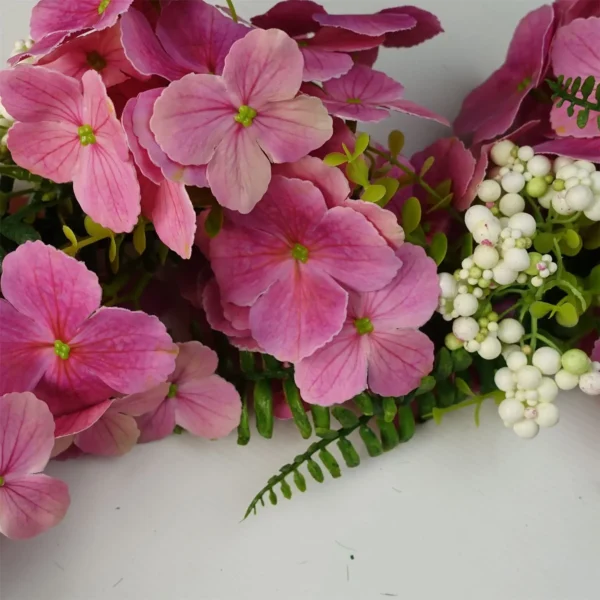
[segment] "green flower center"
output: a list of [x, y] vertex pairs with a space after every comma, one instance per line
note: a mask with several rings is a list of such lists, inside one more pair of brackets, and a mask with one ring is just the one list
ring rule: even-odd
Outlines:
[[352, 104], [361, 104], [362, 102], [363, 101], [359, 98], [348, 98], [346, 101], [347, 103]]
[[173, 398], [177, 395], [178, 385], [173, 383], [170, 383], [169, 390], [167, 396], [168, 399]]
[[364, 335], [372, 333], [374, 329], [373, 325], [370, 319], [366, 317], [354, 320], [354, 324], [356, 329], [359, 335]]
[[5, 481], [3, 476], [0, 476], [0, 487], [2, 487], [4, 485]]
[[96, 51], [92, 51], [87, 54], [87, 64], [93, 69], [99, 72], [103, 70], [107, 65], [106, 60]]
[[251, 107], [246, 105], [242, 105], [239, 109], [238, 114], [234, 118], [235, 121], [241, 124], [245, 127], [248, 127], [252, 125], [254, 119], [257, 115], [257, 111]]
[[99, 5], [98, 8], [98, 14], [101, 15], [105, 12], [109, 5], [111, 1], [112, 0], [102, 0]]
[[92, 129], [91, 125], [83, 125], [78, 128], [78, 134], [80, 141], [83, 146], [87, 146], [96, 143], [96, 138]]
[[303, 263], [307, 263], [309, 256], [309, 250], [304, 246], [300, 244], [295, 244], [291, 252], [293, 258]]
[[525, 90], [531, 85], [532, 81], [531, 77], [526, 77], [519, 83], [517, 87], [517, 91], [521, 92]]
[[54, 350], [57, 356], [64, 360], [68, 360], [70, 353], [70, 349], [69, 345], [57, 339], [54, 343]]

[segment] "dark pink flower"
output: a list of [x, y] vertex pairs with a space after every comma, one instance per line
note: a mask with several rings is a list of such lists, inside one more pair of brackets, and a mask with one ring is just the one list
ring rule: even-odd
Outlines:
[[309, 403], [327, 406], [344, 402], [368, 388], [383, 396], [402, 396], [419, 386], [420, 380], [432, 370], [434, 358], [434, 346], [432, 341], [418, 329], [430, 319], [436, 308], [440, 293], [436, 265], [420, 247], [406, 244], [396, 252], [403, 265], [389, 285], [379, 291], [361, 294], [351, 293], [346, 320], [341, 330], [332, 340], [296, 365], [295, 379], [304, 400]]
[[97, 278], [84, 264], [41, 242], [28, 242], [6, 256], [3, 262], [1, 290], [5, 300], [0, 300], [0, 351], [2, 358], [2, 370], [0, 374], [0, 393], [34, 390], [39, 397], [47, 402], [56, 420], [56, 437], [79, 432], [91, 426], [110, 406], [109, 398], [117, 393], [127, 394], [144, 390], [164, 380], [172, 370], [177, 350], [160, 321], [143, 313], [117, 308], [100, 308], [102, 291]]
[[528, 94], [542, 82], [547, 68], [547, 59], [554, 28], [554, 12], [552, 7], [545, 5], [530, 13], [521, 20], [513, 36], [504, 64], [481, 85], [468, 95], [454, 124], [455, 131], [462, 136], [472, 136], [474, 143], [490, 140], [508, 131], [513, 124], [523, 101]]
[[596, 361], [600, 361], [600, 339], [598, 339], [595, 343], [593, 351], [591, 356], [592, 360]]
[[39, 473], [45, 468], [50, 457], [54, 443], [54, 421], [48, 407], [29, 392], [5, 394], [0, 398], [0, 533], [12, 539], [26, 539], [37, 535], [58, 524], [63, 518], [70, 504], [70, 499], [67, 486], [64, 482]]
[[587, 138], [587, 139], [568, 137], [564, 137], [546, 141], [534, 146], [535, 153], [548, 154], [553, 154], [568, 157], [577, 160], [587, 160], [596, 163], [600, 163], [600, 143], [598, 138]]
[[438, 18], [431, 13], [423, 9], [413, 6], [402, 6], [382, 10], [379, 14], [400, 14], [407, 15], [415, 19], [416, 25], [410, 29], [387, 33], [383, 44], [385, 47], [398, 48], [406, 48], [418, 45], [436, 36], [444, 31]]

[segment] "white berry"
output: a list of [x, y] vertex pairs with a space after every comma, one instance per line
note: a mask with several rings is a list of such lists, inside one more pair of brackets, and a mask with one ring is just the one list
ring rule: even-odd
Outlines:
[[556, 178], [566, 181], [571, 178], [576, 177], [578, 169], [573, 163], [570, 163], [565, 165], [558, 170], [556, 174]]
[[504, 262], [510, 269], [518, 272], [526, 270], [530, 267], [530, 262], [529, 253], [524, 249], [515, 247], [507, 250], [504, 254]]
[[595, 396], [600, 395], [600, 372], [595, 371], [591, 371], [582, 375], [579, 380], [579, 386], [582, 392], [588, 395]]
[[491, 202], [491, 203], [495, 202], [499, 199], [502, 194], [502, 189], [499, 183], [491, 179], [487, 179], [482, 182], [478, 187], [477, 194], [481, 201], [486, 203]]
[[515, 319], [507, 318], [499, 322], [498, 333], [498, 337], [503, 343], [512, 344], [519, 342], [525, 334], [525, 330], [522, 324]]
[[465, 294], [458, 294], [454, 300], [454, 308], [460, 317], [469, 317], [473, 315], [477, 312], [479, 304], [477, 298], [473, 295], [469, 293]]
[[559, 388], [564, 391], [568, 391], [573, 389], [578, 386], [579, 380], [579, 376], [573, 374], [569, 372], [562, 368], [555, 376], [555, 381], [558, 387]]
[[561, 368], [561, 354], [556, 350], [549, 347], [541, 347], [533, 354], [532, 361], [533, 365], [537, 367], [544, 375], [555, 375]]
[[552, 208], [559, 214], [563, 216], [568, 216], [574, 214], [576, 211], [569, 204], [566, 199], [566, 195], [564, 192], [555, 195], [552, 200]]
[[495, 383], [498, 389], [502, 391], [507, 392], [513, 390], [515, 386], [514, 378], [513, 373], [508, 367], [503, 367], [496, 372], [494, 378]]
[[530, 237], [534, 235], [537, 230], [537, 224], [533, 216], [524, 212], [513, 214], [509, 221], [509, 227], [512, 229], [516, 229], [521, 231], [523, 236]]
[[543, 377], [541, 382], [537, 389], [538, 394], [538, 398], [540, 402], [553, 402], [556, 398], [559, 392], [558, 387], [556, 383], [553, 378], [547, 377]]
[[537, 415], [535, 421], [540, 427], [547, 428], [555, 426], [559, 421], [559, 413], [558, 409], [555, 404], [547, 403], [545, 404], [541, 404], [536, 407]]
[[498, 166], [503, 167], [509, 164], [509, 161], [512, 157], [512, 151], [514, 147], [515, 149], [515, 144], [509, 140], [504, 140], [495, 144], [491, 149], [490, 156], [493, 162]]
[[505, 358], [507, 365], [510, 370], [514, 372], [518, 372], [522, 368], [527, 365], [527, 357], [524, 353], [519, 350], [516, 350], [507, 355], [505, 350]]
[[479, 222], [470, 230], [476, 243], [480, 244], [484, 242], [489, 242], [493, 244], [497, 244], [502, 228], [500, 221], [495, 217], [491, 220]]
[[493, 269], [499, 263], [499, 252], [493, 247], [485, 245], [479, 245], [475, 250], [473, 256], [474, 263], [483, 270]]
[[502, 350], [502, 346], [499, 340], [492, 336], [488, 336], [480, 345], [478, 352], [480, 356], [486, 360], [493, 360], [497, 358], [501, 354]]
[[500, 261], [497, 266], [493, 270], [493, 278], [498, 284], [503, 285], [507, 285], [511, 284], [515, 282], [518, 276], [518, 272], [510, 268], [504, 261]]
[[530, 146], [523, 146], [518, 149], [517, 156], [520, 160], [526, 162], [531, 160], [534, 156], [534, 151], [532, 147]]
[[523, 419], [525, 410], [522, 403], [515, 399], [505, 399], [498, 407], [498, 411], [499, 415], [504, 422], [513, 425]]
[[520, 437], [524, 439], [530, 439], [535, 438], [539, 431], [539, 425], [533, 420], [528, 419], [524, 419], [524, 420], [517, 422], [513, 427], [514, 432]]
[[570, 158], [562, 156], [558, 156], [554, 161], [553, 166], [555, 173], [559, 173], [558, 172], [562, 167], [567, 166], [573, 164], [573, 160]]
[[525, 186], [526, 181], [522, 174], [514, 171], [502, 176], [501, 183], [502, 187], [506, 192], [511, 193], [518, 193], [522, 191]]
[[458, 286], [455, 278], [451, 274], [447, 273], [439, 273], [439, 280], [441, 291], [442, 298], [448, 298], [450, 299], [455, 297], [457, 293], [457, 288]]
[[600, 194], [595, 196], [594, 202], [591, 207], [584, 211], [584, 215], [589, 219], [593, 221], [600, 221]]
[[526, 365], [517, 370], [517, 383], [519, 387], [525, 390], [532, 390], [538, 388], [542, 380], [542, 373], [535, 367], [530, 365]]
[[453, 322], [453, 333], [460, 341], [471, 341], [476, 337], [480, 329], [476, 320], [471, 317], [460, 317]]
[[551, 172], [552, 168], [552, 164], [550, 160], [545, 156], [541, 155], [536, 155], [530, 159], [527, 163], [527, 170], [535, 177], [543, 177], [547, 175]]
[[566, 200], [570, 207], [576, 211], [585, 211], [593, 205], [594, 201], [594, 195], [590, 187], [587, 187], [583, 185], [577, 185], [568, 190], [566, 196]]
[[470, 231], [480, 222], [482, 221], [486, 222], [494, 219], [495, 218], [491, 211], [487, 207], [480, 205], [472, 205], [466, 212], [464, 218], [466, 226]]
[[499, 208], [502, 213], [508, 217], [512, 217], [514, 215], [523, 211], [525, 207], [525, 201], [521, 195], [513, 193], [510, 193], [503, 196], [500, 200], [499, 204]]

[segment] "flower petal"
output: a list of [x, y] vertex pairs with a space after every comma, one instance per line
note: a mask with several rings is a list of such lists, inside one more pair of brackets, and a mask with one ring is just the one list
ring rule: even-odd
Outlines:
[[184, 185], [165, 180], [158, 186], [147, 180], [141, 184], [142, 196], [142, 212], [153, 224], [160, 239], [165, 245], [185, 259], [190, 259], [196, 231], [196, 215], [194, 208]]
[[33, 537], [56, 525], [63, 519], [70, 504], [70, 498], [67, 485], [62, 481], [43, 475], [24, 475], [7, 478], [5, 483], [0, 489], [0, 532], [12, 539], [25, 539]]
[[223, 71], [225, 58], [234, 42], [244, 37], [251, 29], [235, 22], [221, 13], [218, 9], [206, 3], [193, 0], [180, 0], [163, 6], [157, 25], [157, 35], [167, 52], [178, 64], [198, 73], [210, 73], [220, 75]]
[[250, 335], [249, 326], [248, 322], [245, 330], [241, 330], [233, 326], [231, 322], [225, 315], [220, 296], [220, 292], [217, 282], [213, 279], [205, 287], [203, 293], [203, 306], [207, 320], [211, 328], [221, 332], [228, 336]]
[[330, 340], [340, 331], [346, 317], [347, 293], [318, 267], [312, 267], [310, 259], [306, 265], [299, 263], [293, 265], [288, 277], [282, 278], [271, 286], [266, 293], [257, 300], [250, 310], [250, 325], [253, 336], [264, 351], [275, 356], [278, 360], [296, 362], [310, 355]]
[[55, 357], [53, 347], [54, 337], [49, 329], [16, 311], [9, 303], [4, 300], [0, 299], [0, 363], [3, 367], [0, 371], [0, 395], [10, 392], [23, 392], [34, 389], [41, 378], [50, 366]]
[[169, 390], [169, 383], [162, 383], [157, 386], [146, 391], [118, 398], [113, 401], [111, 407], [111, 412], [116, 411], [130, 416], [139, 417], [156, 410], [160, 404], [164, 401], [168, 394]]
[[402, 113], [434, 121], [447, 126], [450, 125], [449, 121], [444, 117], [414, 102], [405, 99], [401, 99], [385, 104], [389, 107]]
[[310, 152], [322, 146], [333, 134], [333, 127], [332, 120], [322, 102], [317, 98], [305, 96], [299, 96], [291, 100], [265, 104], [251, 127], [256, 129], [258, 141], [261, 147], [274, 163], [293, 162], [299, 160]]
[[165, 51], [145, 16], [138, 10], [131, 8], [121, 19], [122, 42], [125, 53], [127, 57], [139, 72], [145, 75], [158, 75], [170, 81], [175, 81], [189, 73], [190, 69], [179, 64]]
[[107, 411], [110, 408], [111, 400], [105, 400], [101, 402], [71, 413], [67, 413], [60, 416], [55, 416], [55, 435], [57, 438], [74, 435], [86, 430], [99, 420]]
[[169, 380], [179, 385], [187, 381], [207, 378], [215, 373], [218, 365], [218, 356], [212, 349], [196, 341], [178, 344], [179, 352], [176, 362], [176, 366], [175, 370]]
[[49, 459], [54, 443], [54, 420], [46, 404], [29, 392], [22, 393], [10, 393], [0, 397], [0, 472], [2, 476], [11, 475], [20, 475], [39, 472], [44, 469]]
[[227, 88], [236, 109], [245, 104], [260, 112], [263, 106], [268, 103], [289, 100], [295, 97], [301, 87], [304, 64], [304, 60], [296, 42], [282, 31], [275, 29], [265, 30], [255, 29], [233, 44], [225, 60], [223, 76]]
[[403, 6], [401, 7], [391, 8], [380, 11], [380, 14], [405, 14], [413, 17], [416, 21], [416, 25], [410, 29], [396, 32], [389, 32], [385, 37], [384, 47], [403, 48], [413, 47], [420, 44], [436, 36], [444, 31], [438, 18], [428, 11], [414, 6]]
[[345, 324], [340, 333], [335, 336], [332, 341], [295, 365], [295, 380], [300, 390], [303, 400], [311, 404], [317, 404], [323, 406], [329, 406], [342, 403], [352, 398], [367, 388], [367, 371], [368, 343], [365, 336], [359, 336], [352, 322]]
[[304, 61], [303, 81], [326, 81], [333, 78], [338, 77], [348, 72], [353, 67], [353, 61], [349, 54], [338, 52], [333, 52], [319, 48], [308, 47], [300, 47]]
[[128, 394], [144, 391], [165, 381], [174, 370], [177, 351], [163, 324], [155, 317], [139, 312], [133, 312], [119, 308], [101, 308], [83, 324], [77, 335], [71, 342], [71, 355], [86, 369], [88, 374], [96, 376], [118, 392]]
[[47, 35], [35, 42], [28, 50], [19, 53], [10, 57], [6, 62], [11, 66], [15, 66], [26, 58], [37, 57], [42, 57], [50, 53], [54, 50], [61, 46], [62, 43], [70, 37], [69, 32], [59, 31], [55, 33]]
[[401, 261], [395, 256], [393, 251], [371, 223], [361, 214], [347, 207], [336, 207], [330, 209], [306, 243], [310, 253], [309, 264], [314, 264], [340, 282], [357, 291], [367, 291], [376, 290], [386, 285], [393, 279], [401, 265]]
[[285, 0], [276, 4], [268, 11], [262, 15], [256, 16], [251, 19], [253, 25], [262, 29], [279, 29], [294, 37], [316, 32], [320, 27], [313, 17], [316, 14], [326, 14], [325, 9], [319, 4], [310, 0]]
[[391, 32], [403, 31], [415, 27], [417, 21], [412, 16], [402, 13], [391, 13], [389, 14], [376, 14], [368, 15], [364, 14], [354, 15], [344, 15], [316, 14], [313, 18], [319, 23], [324, 26], [337, 27], [349, 30], [359, 34], [371, 36], [377, 36]]
[[120, 456], [131, 450], [136, 444], [140, 434], [136, 421], [132, 416], [109, 410], [93, 425], [75, 436], [75, 444], [86, 453], [102, 456]]
[[305, 40], [308, 48], [352, 53], [369, 49], [377, 49], [383, 42], [386, 36], [371, 36], [358, 34], [351, 31], [334, 27], [323, 27], [311, 38]]
[[346, 201], [345, 205], [362, 214], [375, 228], [392, 249], [396, 250], [404, 243], [405, 237], [404, 231], [398, 222], [398, 220], [394, 213], [371, 202], [366, 202], [359, 200], [350, 200]]
[[376, 331], [369, 335], [370, 349], [368, 371], [368, 381], [370, 389], [374, 392], [383, 396], [403, 396], [418, 387], [422, 378], [432, 371], [434, 360], [434, 344], [425, 334], [417, 330], [409, 329], [403, 329], [392, 332], [380, 332]]
[[60, 251], [41, 242], [29, 242], [22, 245], [15, 251], [7, 255], [3, 261], [2, 292], [5, 298], [14, 306], [18, 306], [21, 313], [40, 323], [44, 324], [58, 340], [68, 343], [81, 323], [100, 305], [101, 291], [97, 276], [82, 263]]
[[36, 123], [47, 121], [69, 123], [79, 127], [82, 123], [82, 86], [77, 80], [46, 68], [28, 65], [21, 65], [16, 68], [0, 72], [0, 95], [3, 105], [12, 117], [18, 121]]
[[560, 138], [544, 142], [534, 147], [535, 153], [548, 154], [554, 154], [571, 158], [578, 160], [588, 160], [595, 163], [600, 163], [600, 145], [597, 137], [588, 139], [572, 138]]
[[190, 74], [170, 84], [156, 101], [154, 107], [154, 114], [150, 122], [150, 127], [162, 149], [174, 160], [184, 165], [198, 165], [207, 164], [213, 156], [216, 147], [235, 129], [242, 126], [233, 120], [237, 110], [229, 99], [222, 78], [212, 75], [204, 75]]
[[593, 361], [600, 361], [600, 339], [598, 339], [595, 343], [592, 353], [591, 357]]
[[139, 443], [145, 443], [162, 439], [172, 434], [176, 424], [175, 417], [175, 399], [165, 399], [154, 412], [146, 414], [136, 420], [141, 433], [139, 439]]
[[229, 131], [226, 138], [220, 143], [208, 165], [207, 176], [211, 190], [218, 202], [225, 207], [247, 215], [263, 197], [267, 191], [271, 177], [271, 166], [267, 157], [261, 148], [257, 140], [258, 128], [238, 126], [234, 131]]

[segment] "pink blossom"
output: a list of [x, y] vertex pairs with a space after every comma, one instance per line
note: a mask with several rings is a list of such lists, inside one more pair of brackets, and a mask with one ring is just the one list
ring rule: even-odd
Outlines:
[[135, 9], [131, 9], [122, 17], [123, 43], [127, 56], [139, 71], [147, 75], [159, 75], [170, 81], [174, 81], [189, 73], [214, 74], [220, 75], [223, 71], [225, 59], [233, 43], [244, 36], [249, 32], [249, 28], [234, 22], [214, 7], [200, 0], [178, 0], [162, 7], [155, 31], [143, 14]]
[[587, 160], [596, 163], [600, 163], [600, 144], [597, 138], [582, 138], [564, 137], [546, 141], [534, 146], [535, 153], [548, 154], [553, 154], [568, 157], [577, 160]]
[[293, 162], [319, 147], [332, 135], [332, 121], [318, 99], [297, 95], [302, 81], [302, 56], [296, 44], [283, 32], [275, 30], [254, 30], [233, 45], [225, 61], [223, 76], [191, 74], [169, 85], [156, 102], [150, 125], [161, 147], [171, 159], [185, 165], [208, 165], [207, 176], [212, 191], [220, 205], [245, 213], [250, 212], [267, 190], [271, 176], [271, 163]]
[[179, 351], [174, 372], [170, 376], [167, 382], [148, 392], [128, 397], [127, 402], [139, 402], [149, 395], [161, 397], [162, 401], [154, 411], [137, 419], [141, 431], [140, 442], [149, 442], [164, 438], [172, 433], [176, 424], [195, 435], [211, 439], [225, 437], [238, 426], [241, 414], [241, 403], [239, 395], [234, 386], [215, 374], [218, 363], [217, 353], [198, 342], [178, 343]]
[[102, 291], [97, 278], [83, 263], [41, 242], [28, 242], [6, 256], [3, 262], [1, 290], [5, 300], [0, 300], [0, 349], [2, 368], [0, 375], [0, 393], [35, 390], [36, 395], [47, 402], [56, 422], [56, 438], [78, 432], [90, 427], [110, 406], [109, 398], [117, 393], [127, 394], [141, 391], [160, 383], [172, 371], [177, 350], [160, 321], [143, 313], [117, 308], [100, 308]]
[[87, 71], [80, 81], [46, 68], [22, 65], [14, 69], [0, 72], [0, 94], [4, 105], [17, 122], [9, 131], [8, 146], [16, 163], [27, 170], [58, 183], [73, 181], [75, 194], [83, 210], [96, 222], [116, 232], [130, 232], [137, 222], [140, 211], [140, 190], [124, 133], [114, 113], [114, 108], [108, 97], [100, 75], [95, 71]]
[[[585, 19], [577, 19], [559, 29], [555, 37], [552, 48], [552, 65], [555, 75], [563, 75], [565, 79], [581, 77], [584, 81], [589, 75], [597, 79], [600, 74], [600, 50], [597, 45], [589, 41], [600, 39], [600, 17]], [[597, 120], [593, 113], [584, 129], [578, 126], [576, 117], [567, 115], [568, 102], [561, 107], [553, 106], [551, 114], [551, 123], [553, 128], [559, 136], [568, 136], [578, 138], [588, 138], [600, 136], [600, 132]], [[600, 146], [600, 140], [595, 142]]]
[[361, 294], [351, 293], [346, 320], [341, 330], [330, 342], [296, 365], [295, 378], [305, 402], [327, 406], [346, 401], [368, 388], [383, 396], [401, 396], [418, 387], [422, 377], [432, 370], [434, 358], [434, 345], [428, 337], [417, 329], [428, 321], [437, 307], [439, 291], [436, 265], [420, 247], [404, 244], [396, 253], [403, 264], [394, 280], [382, 290]]
[[[335, 152], [343, 152], [343, 143], [350, 149], [355, 148], [356, 136], [349, 128], [345, 121], [337, 117], [333, 117], [333, 134], [330, 139], [325, 142], [322, 146], [311, 153], [311, 155], [323, 159], [330, 153]], [[309, 85], [303, 87], [302, 92], [313, 86]], [[310, 95], [309, 91], [305, 92]]]
[[72, 39], [63, 43], [60, 47], [39, 60], [37, 64], [81, 80], [86, 71], [93, 69], [100, 73], [104, 83], [107, 88], [123, 82], [131, 77], [140, 78], [140, 74], [136, 71], [125, 55], [121, 43], [121, 29], [118, 24], [108, 29]]
[[307, 92], [321, 98], [330, 114], [346, 119], [368, 122], [378, 122], [390, 116], [390, 110], [395, 110], [408, 114], [436, 121], [443, 124], [448, 124], [447, 120], [431, 111], [408, 100], [403, 99], [404, 87], [383, 73], [362, 64], [356, 64], [346, 75], [324, 82], [322, 91], [315, 86], [305, 88]]
[[600, 361], [600, 337], [595, 343], [591, 356], [592, 360], [595, 361]]
[[415, 26], [407, 30], [401, 30], [397, 32], [387, 32], [383, 46], [394, 48], [406, 48], [415, 46], [431, 39], [444, 31], [438, 18], [431, 13], [423, 9], [413, 6], [402, 6], [382, 10], [379, 14], [403, 14], [412, 17], [416, 22]]
[[462, 136], [473, 136], [473, 143], [490, 140], [508, 131], [514, 123], [520, 108], [527, 95], [542, 82], [547, 69], [547, 59], [554, 28], [554, 11], [551, 6], [545, 5], [530, 13], [521, 20], [513, 36], [504, 64], [497, 70], [482, 84], [468, 95], [454, 124], [455, 131]]
[[348, 294], [344, 286], [361, 291], [380, 289], [392, 279], [401, 263], [375, 229], [362, 215], [344, 206], [337, 206], [328, 210], [322, 193], [311, 182], [274, 176], [263, 200], [250, 215], [232, 215], [231, 221], [210, 244], [210, 260], [224, 301], [250, 308], [249, 323], [252, 336], [265, 351], [283, 361], [295, 362], [308, 355], [331, 339], [339, 330], [345, 319]]
[[5, 394], [0, 398], [0, 533], [12, 539], [26, 539], [35, 536], [60, 523], [69, 507], [70, 499], [67, 486], [64, 482], [39, 473], [45, 468], [50, 456], [54, 442], [54, 422], [48, 407], [29, 392]]

